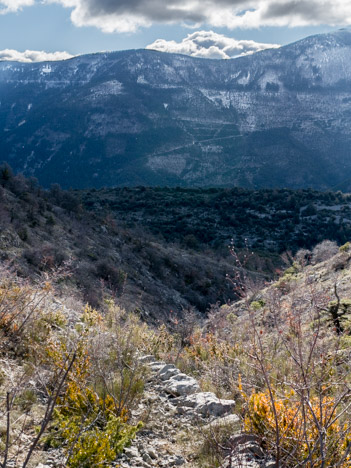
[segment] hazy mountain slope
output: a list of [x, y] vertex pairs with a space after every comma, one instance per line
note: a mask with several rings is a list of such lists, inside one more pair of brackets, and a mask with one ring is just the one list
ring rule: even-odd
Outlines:
[[349, 189], [351, 176], [350, 144], [351, 94], [351, 31], [342, 30], [335, 33], [315, 36], [284, 47], [226, 61], [207, 60], [146, 50], [96, 54], [78, 57], [67, 61], [35, 64], [0, 62], [0, 153], [14, 168], [36, 176], [46, 185], [55, 182], [74, 187], [126, 185], [209, 185], [228, 186], [233, 185], [265, 187], [280, 186]]

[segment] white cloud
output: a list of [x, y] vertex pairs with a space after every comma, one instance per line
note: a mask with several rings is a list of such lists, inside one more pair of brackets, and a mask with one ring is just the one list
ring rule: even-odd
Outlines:
[[11, 12], [15, 12], [21, 9], [22, 7], [29, 6], [33, 5], [35, 0], [0, 0], [0, 14], [5, 14]]
[[0, 61], [12, 61], [25, 62], [29, 63], [33, 62], [52, 61], [65, 60], [73, 57], [72, 55], [66, 52], [56, 52], [50, 53], [42, 51], [36, 51], [28, 50], [21, 52], [15, 50], [9, 49], [0, 50]]
[[[264, 26], [299, 26], [325, 24], [337, 26], [351, 24], [351, 0], [345, 0], [282, 0], [140, 0], [43, 0], [49, 3], [59, 3], [68, 8], [72, 8], [71, 18], [74, 24], [78, 26], [88, 25], [97, 27], [106, 32], [126, 32], [134, 31], [140, 27], [149, 26], [154, 23], [172, 24], [170, 23], [186, 24], [196, 28], [205, 23], [214, 27], [241, 28], [254, 28]], [[33, 0], [13, 0], [16, 2], [24, 2]], [[0, 0], [4, 2], [11, 4], [12, 0]]]
[[188, 55], [195, 57], [223, 59], [227, 59], [239, 56], [247, 55], [269, 48], [276, 48], [280, 46], [276, 44], [257, 43], [251, 40], [238, 40], [210, 31], [198, 31], [188, 35], [180, 42], [159, 39], [145, 48], [164, 52], [177, 53]]
[[327, 24], [334, 26], [351, 25], [351, 0], [201, 0], [35, 0], [0, 0], [0, 14], [18, 11], [23, 7], [33, 5], [37, 3], [57, 3], [72, 9], [71, 16], [72, 22], [77, 26], [94, 26], [105, 32], [132, 32], [141, 27], [146, 27], [155, 23], [162, 24], [181, 24], [198, 28], [202, 23], [216, 27], [226, 27], [230, 29], [241, 28], [257, 28], [263, 26], [301, 26]]

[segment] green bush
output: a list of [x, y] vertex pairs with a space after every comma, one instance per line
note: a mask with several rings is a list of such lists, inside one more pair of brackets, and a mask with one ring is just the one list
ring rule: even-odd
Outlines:
[[118, 454], [122, 452], [124, 447], [130, 444], [137, 432], [142, 426], [141, 422], [135, 426], [128, 424], [127, 410], [123, 407], [118, 417], [114, 400], [109, 394], [102, 398], [89, 388], [80, 388], [76, 383], [71, 381], [68, 386], [66, 394], [55, 411], [54, 422], [56, 429], [55, 437], [51, 436], [47, 439], [48, 445], [65, 445], [69, 456], [66, 463], [69, 468], [84, 468], [104, 466], [108, 463], [114, 461]]
[[347, 242], [339, 248], [339, 251], [342, 252], [348, 252], [350, 249], [350, 242]]

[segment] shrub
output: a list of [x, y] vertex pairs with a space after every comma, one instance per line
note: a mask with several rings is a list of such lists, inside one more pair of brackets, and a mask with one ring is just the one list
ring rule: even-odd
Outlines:
[[107, 282], [107, 284], [111, 289], [121, 291], [125, 282], [126, 278], [126, 274], [124, 272], [105, 260], [101, 260], [96, 267], [98, 276], [102, 279]]
[[[145, 327], [132, 317], [111, 304], [110, 313], [114, 312], [114, 319], [109, 328], [100, 314], [89, 306], [85, 308], [80, 320], [72, 327], [72, 317], [67, 318], [59, 311], [48, 308], [52, 293], [51, 284], [43, 282], [37, 286], [18, 280], [9, 273], [0, 271], [0, 355], [5, 367], [1, 374], [0, 422], [5, 421], [8, 414], [12, 424], [5, 425], [5, 436], [1, 442], [1, 462], [5, 467], [8, 461], [15, 459], [25, 468], [40, 444], [41, 439], [45, 436], [47, 446], [58, 446], [66, 448], [66, 467], [77, 467], [104, 466], [113, 460], [134, 437], [141, 424], [130, 424], [129, 420], [132, 408], [142, 395], [144, 387], [144, 372], [136, 358], [137, 350], [145, 340], [144, 333]], [[17, 419], [18, 412], [26, 412], [25, 424]], [[14, 442], [23, 438], [26, 442], [21, 444], [21, 454], [17, 453], [18, 445]], [[32, 429], [35, 421], [39, 423], [37, 434]]]
[[258, 310], [263, 308], [265, 305], [266, 304], [264, 300], [262, 299], [259, 300], [251, 302], [251, 306], [254, 310]]
[[311, 257], [312, 254], [310, 250], [305, 249], [301, 249], [296, 253], [295, 258], [296, 263], [302, 267], [308, 264], [309, 264]]
[[[239, 382], [244, 412], [244, 430], [259, 435], [268, 452], [274, 456], [278, 466], [291, 467], [301, 466], [314, 467], [349, 467], [351, 459], [351, 436], [350, 413], [351, 397], [349, 392], [350, 384], [348, 357], [340, 349], [340, 337], [326, 326], [322, 313], [327, 304], [328, 297], [306, 286], [302, 291], [291, 290], [289, 297], [276, 295], [272, 290], [267, 306], [267, 311], [255, 310], [246, 302], [246, 322], [249, 344], [244, 347], [248, 361], [250, 374], [245, 376], [244, 385]], [[245, 369], [243, 359], [240, 368]], [[253, 383], [251, 375], [256, 376]]]
[[[81, 338], [76, 348], [76, 358], [72, 368], [64, 394], [60, 396], [54, 414], [53, 429], [46, 441], [49, 446], [65, 446], [67, 455], [66, 466], [74, 468], [81, 468], [93, 466], [104, 466], [108, 463], [113, 461], [126, 445], [130, 444], [137, 431], [141, 428], [141, 424], [132, 425], [128, 422], [133, 400], [143, 392], [143, 382], [137, 370], [133, 373], [129, 367], [127, 350], [124, 348], [123, 362], [119, 361], [115, 351], [110, 347], [116, 338], [106, 334], [105, 324], [100, 314], [89, 306], [86, 306], [81, 319], [81, 324], [78, 328]], [[48, 358], [54, 362], [57, 369], [65, 368], [67, 360], [67, 346], [53, 341], [48, 350]], [[104, 352], [101, 352], [101, 339], [104, 339]], [[124, 329], [125, 335], [129, 334]], [[122, 346], [118, 343], [118, 349]]]
[[338, 405], [335, 398], [326, 395], [321, 398], [314, 396], [307, 402], [303, 402], [294, 391], [279, 391], [274, 389], [273, 401], [268, 390], [253, 393], [248, 397], [243, 393], [247, 406], [244, 422], [244, 431], [259, 435], [269, 451], [274, 453], [275, 447], [272, 443], [279, 433], [279, 445], [282, 459], [285, 467], [294, 467], [302, 465], [310, 467], [333, 467], [338, 466], [342, 468], [350, 467], [351, 460], [351, 454], [348, 449], [351, 442], [351, 425], [349, 420], [341, 421], [336, 418], [335, 410]]
[[11, 168], [7, 163], [4, 163], [0, 165], [0, 182], [3, 186], [4, 185], [11, 180], [14, 176], [13, 172]]
[[350, 242], [347, 242], [339, 248], [339, 251], [342, 252], [348, 252], [350, 249]]
[[[109, 462], [113, 461], [126, 445], [130, 444], [136, 433], [140, 429], [141, 424], [134, 426], [128, 424], [127, 410], [123, 409], [118, 416], [113, 398], [109, 395], [100, 398], [90, 387], [82, 386], [71, 380], [64, 396], [60, 399], [59, 404], [55, 411], [54, 422], [57, 428], [55, 436], [57, 444], [60, 439], [67, 447], [68, 458], [66, 462], [67, 466], [74, 468], [84, 468], [104, 466]], [[53, 444], [53, 436], [47, 441]]]
[[0, 273], [0, 354], [4, 352], [11, 353], [15, 357], [22, 356], [24, 357], [30, 354], [32, 345], [43, 338], [43, 330], [47, 337], [47, 330], [37, 326], [42, 316], [42, 305], [50, 292], [51, 286], [49, 283], [44, 283], [35, 287], [16, 278], [1, 278], [1, 271]]
[[350, 320], [351, 314], [351, 299], [340, 299], [332, 301], [328, 304], [327, 313], [328, 313], [327, 317], [327, 321], [332, 323], [330, 324], [336, 329], [334, 330], [339, 334], [345, 330], [343, 325], [346, 320]]
[[34, 390], [35, 389], [26, 388], [28, 389], [25, 389], [18, 395], [16, 403], [23, 411], [29, 411], [33, 405], [37, 402], [37, 396]]
[[28, 232], [26, 228], [26, 227], [23, 226], [18, 228], [17, 233], [20, 238], [23, 242], [26, 242], [28, 239]]
[[60, 248], [50, 244], [45, 244], [40, 248], [26, 249], [23, 254], [24, 257], [30, 265], [32, 265], [42, 271], [46, 271], [51, 270], [57, 267], [62, 266], [67, 259], [67, 255]]
[[334, 256], [339, 250], [337, 243], [329, 240], [325, 240], [316, 246], [312, 251], [312, 264], [314, 264], [322, 262], [327, 260]]
[[[45, 351], [54, 329], [53, 325], [48, 319], [50, 312], [46, 310], [45, 304], [51, 292], [51, 285], [43, 281], [37, 285], [32, 285], [18, 279], [7, 270], [0, 272], [0, 353], [3, 369], [2, 389], [0, 401], [0, 420], [5, 421], [6, 433], [2, 456], [2, 466], [7, 466], [8, 456], [16, 460], [16, 467], [19, 462], [22, 467], [26, 468], [44, 433], [51, 419], [58, 395], [62, 389], [74, 359], [68, 356], [66, 369], [60, 369], [57, 373], [53, 368], [53, 363], [45, 359]], [[38, 430], [35, 434], [32, 429], [35, 421], [39, 423]], [[18, 418], [18, 413], [25, 413], [24, 424], [22, 418]], [[52, 376], [48, 384], [48, 375]], [[40, 400], [38, 390], [40, 386]]]

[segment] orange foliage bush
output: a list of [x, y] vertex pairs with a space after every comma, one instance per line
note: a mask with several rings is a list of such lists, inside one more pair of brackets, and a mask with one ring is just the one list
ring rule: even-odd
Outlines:
[[336, 417], [336, 402], [334, 398], [327, 396], [321, 397], [314, 397], [309, 401], [301, 401], [300, 397], [292, 390], [285, 392], [280, 397], [274, 392], [273, 401], [268, 390], [261, 392], [253, 393], [249, 396], [242, 392], [243, 397], [246, 403], [246, 410], [243, 425], [244, 431], [260, 435], [268, 450], [274, 448], [270, 447], [271, 441], [275, 439], [277, 432], [276, 424], [278, 424], [279, 442], [284, 466], [289, 467], [299, 466], [303, 463], [307, 468], [318, 467], [332, 467], [349, 468], [351, 464], [350, 446], [351, 442], [351, 423]]

